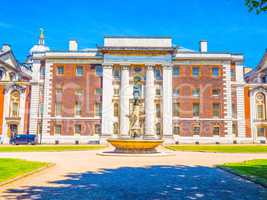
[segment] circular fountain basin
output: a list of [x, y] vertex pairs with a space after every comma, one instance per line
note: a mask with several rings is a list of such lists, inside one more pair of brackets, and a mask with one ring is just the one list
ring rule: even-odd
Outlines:
[[157, 153], [157, 152], [156, 148], [161, 144], [163, 143], [163, 140], [149, 140], [135, 139], [137, 140], [131, 139], [108, 139], [107, 141], [113, 146], [115, 147], [115, 153], [139, 154], [148, 153]]

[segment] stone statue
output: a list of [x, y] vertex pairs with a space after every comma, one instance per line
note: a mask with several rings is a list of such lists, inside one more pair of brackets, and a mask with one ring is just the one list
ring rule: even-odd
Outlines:
[[140, 101], [137, 99], [135, 99], [133, 105], [133, 110], [131, 114], [129, 115], [130, 123], [130, 134], [131, 138], [141, 137], [139, 136], [141, 136], [141, 132], [140, 117], [141, 113], [140, 112]]
[[140, 118], [144, 115], [140, 112], [141, 108], [141, 103], [140, 101], [141, 97], [141, 93], [142, 87], [140, 81], [141, 81], [140, 77], [135, 77], [134, 79], [133, 94], [134, 100], [133, 105], [133, 109], [132, 113], [128, 116], [130, 121], [130, 134], [131, 138], [134, 138], [141, 137], [141, 129]]

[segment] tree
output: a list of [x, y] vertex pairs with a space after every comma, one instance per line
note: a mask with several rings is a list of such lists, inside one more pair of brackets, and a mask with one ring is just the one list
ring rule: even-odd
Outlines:
[[258, 14], [262, 12], [266, 12], [267, 10], [267, 0], [246, 0], [246, 3], [245, 3], [249, 10], [251, 12], [255, 11]]

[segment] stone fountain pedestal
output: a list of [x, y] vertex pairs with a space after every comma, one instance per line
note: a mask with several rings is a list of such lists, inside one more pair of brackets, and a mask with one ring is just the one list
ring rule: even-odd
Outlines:
[[157, 152], [156, 148], [163, 143], [163, 140], [153, 140], [135, 139], [108, 139], [107, 141], [113, 146], [115, 147], [114, 153], [122, 153], [141, 154], [146, 154], [157, 153]]

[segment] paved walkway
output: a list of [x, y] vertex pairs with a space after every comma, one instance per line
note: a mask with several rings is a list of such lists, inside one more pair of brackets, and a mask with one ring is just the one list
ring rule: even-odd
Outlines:
[[46, 170], [40, 173], [19, 181], [0, 189], [0, 199], [54, 199], [58, 200], [65, 199], [71, 200], [96, 199], [104, 200], [114, 199], [118, 200], [133, 199], [163, 199], [165, 200], [172, 199], [176, 200], [181, 199], [204, 199], [202, 200], [214, 199], [218, 200], [223, 199], [248, 200], [267, 199], [267, 190], [262, 187], [220, 170], [212, 167], [216, 164], [241, 161], [258, 158], [267, 158], [267, 154], [233, 154], [211, 153], [183, 152], [176, 152], [174, 157], [105, 157], [96, 155], [97, 151], [81, 151], [79, 152], [46, 152], [24, 153], [0, 153], [0, 157], [9, 157], [20, 158], [30, 160], [50, 162], [56, 163], [55, 167]]

